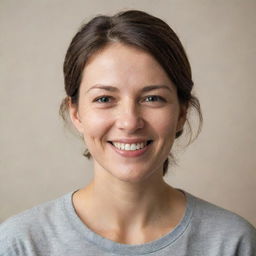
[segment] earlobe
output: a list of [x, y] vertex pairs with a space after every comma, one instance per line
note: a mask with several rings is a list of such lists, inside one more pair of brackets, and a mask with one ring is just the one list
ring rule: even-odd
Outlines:
[[69, 97], [68, 104], [70, 118], [73, 124], [78, 131], [79, 133], [83, 133], [83, 127], [80, 116], [79, 115], [78, 108], [77, 104], [74, 104], [72, 103], [70, 98]]

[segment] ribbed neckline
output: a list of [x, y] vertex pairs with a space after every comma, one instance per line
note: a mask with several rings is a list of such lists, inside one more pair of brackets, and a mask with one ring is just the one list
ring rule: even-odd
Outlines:
[[182, 190], [186, 197], [186, 208], [185, 213], [182, 219], [178, 225], [170, 232], [158, 239], [147, 243], [136, 245], [130, 245], [118, 243], [103, 237], [99, 235], [87, 227], [81, 220], [77, 214], [74, 208], [72, 198], [75, 191], [64, 196], [63, 201], [64, 207], [67, 211], [66, 213], [70, 220], [72, 225], [80, 235], [82, 237], [104, 251], [108, 251], [110, 253], [122, 255], [141, 255], [150, 253], [158, 251], [173, 243], [184, 233], [190, 222], [194, 206], [194, 197], [188, 193]]

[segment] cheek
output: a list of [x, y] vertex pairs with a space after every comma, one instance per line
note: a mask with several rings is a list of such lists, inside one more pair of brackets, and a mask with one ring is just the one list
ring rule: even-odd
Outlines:
[[90, 112], [92, 111], [85, 111], [85, 113], [81, 116], [83, 116], [82, 121], [84, 128], [84, 135], [86, 142], [91, 139], [101, 139], [106, 133], [111, 125], [111, 121], [110, 118], [106, 118], [106, 114], [104, 113], [97, 113], [96, 111]]
[[150, 123], [154, 128], [154, 130], [158, 133], [160, 137], [169, 137], [175, 136], [177, 125], [177, 111], [171, 111], [169, 110], [163, 113], [159, 113], [154, 115], [151, 115], [150, 119], [151, 119]]

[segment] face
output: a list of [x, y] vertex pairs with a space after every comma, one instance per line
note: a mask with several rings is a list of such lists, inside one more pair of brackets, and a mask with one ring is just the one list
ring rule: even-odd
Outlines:
[[176, 132], [182, 129], [185, 119], [185, 113], [179, 103], [175, 87], [159, 63], [149, 54], [137, 48], [117, 43], [113, 43], [91, 57], [84, 69], [82, 81], [80, 87], [80, 93], [78, 106], [70, 105], [70, 112], [71, 118], [78, 131], [83, 134], [85, 142], [93, 158], [96, 175], [102, 175], [128, 182], [138, 182], [144, 180], [153, 175], [162, 177], [163, 163], [168, 156], [175, 138]]

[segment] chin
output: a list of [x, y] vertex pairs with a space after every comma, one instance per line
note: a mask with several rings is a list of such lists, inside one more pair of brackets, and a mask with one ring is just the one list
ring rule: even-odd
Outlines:
[[[143, 161], [141, 163], [137, 162], [137, 163], [126, 162], [121, 164], [119, 163], [114, 164], [115, 161], [97, 161], [94, 157], [94, 170], [105, 179], [108, 180], [110, 177], [110, 180], [115, 179], [113, 180], [131, 183], [140, 183], [151, 178], [155, 179], [159, 179], [159, 177], [162, 177], [162, 162], [159, 161], [159, 163], [155, 163], [148, 161], [147, 162]], [[97, 171], [100, 170], [99, 172]]]
[[[153, 175], [153, 172], [149, 172], [145, 170], [140, 169], [136, 170], [129, 169], [125, 169], [120, 172], [120, 170], [116, 172], [111, 171], [112, 176], [121, 181], [131, 183], [138, 183], [142, 182], [146, 180], [152, 175]], [[150, 168], [149, 168], [149, 169], [153, 170]]]

